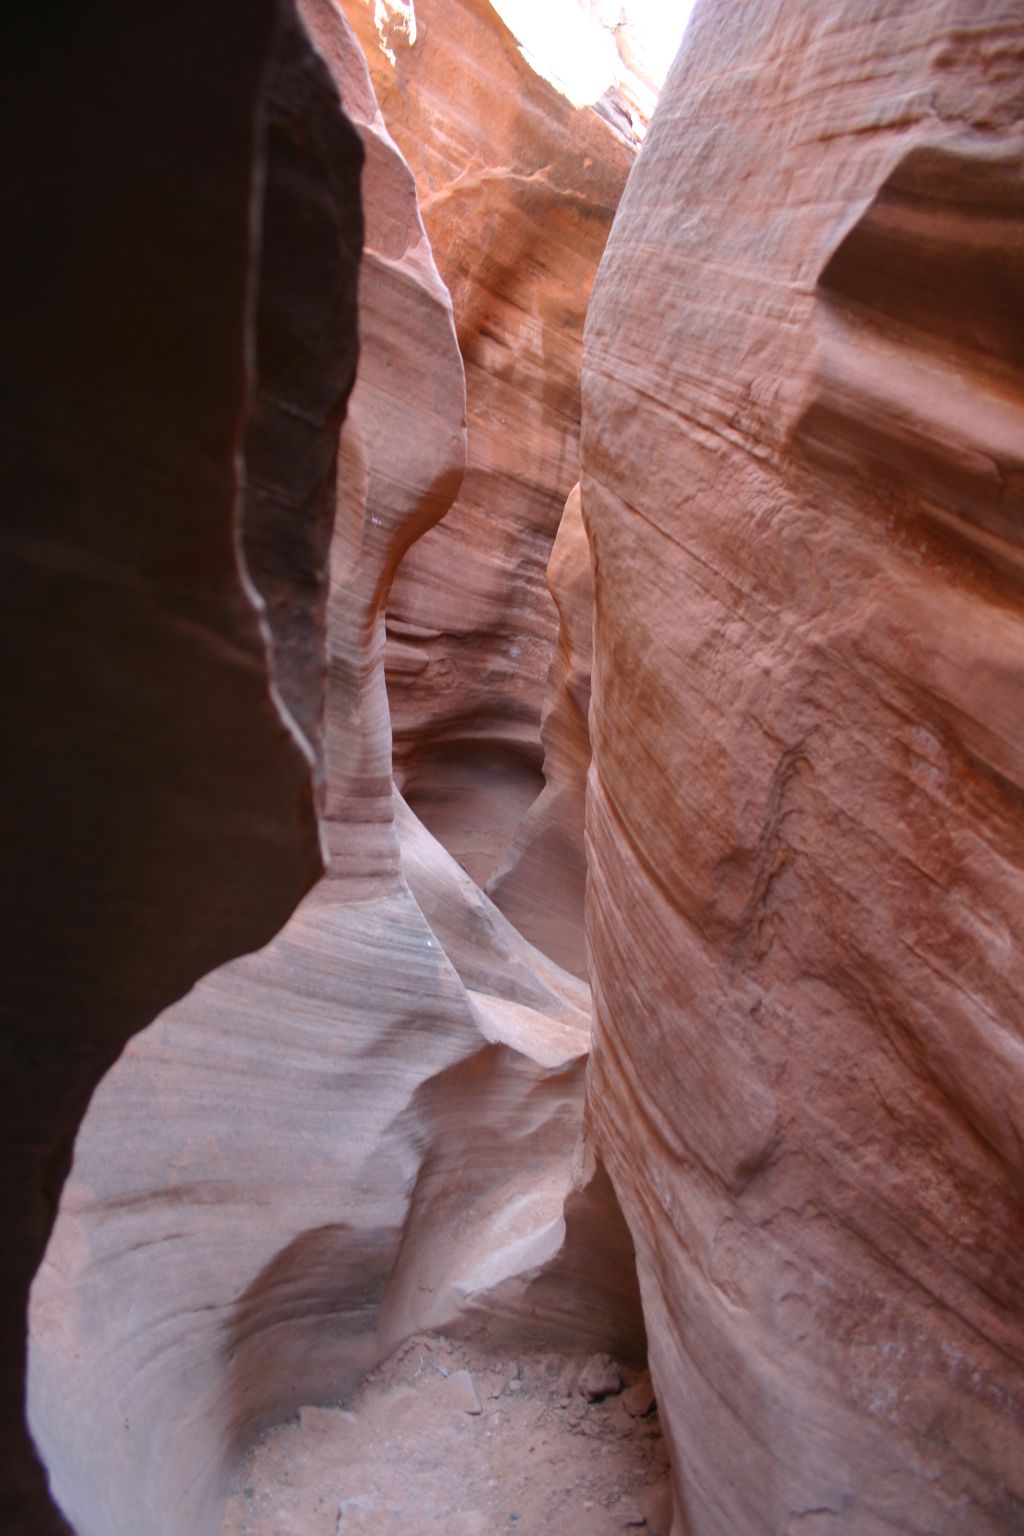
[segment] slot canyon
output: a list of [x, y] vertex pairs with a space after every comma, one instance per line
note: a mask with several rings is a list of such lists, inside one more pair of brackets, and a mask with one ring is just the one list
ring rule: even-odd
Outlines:
[[102, 0], [6, 14], [8, 226], [2, 627], [7, 658], [4, 772], [3, 1531], [38, 1536], [1024, 1536], [1024, 0], [439, 0], [190, 0], [157, 9]]

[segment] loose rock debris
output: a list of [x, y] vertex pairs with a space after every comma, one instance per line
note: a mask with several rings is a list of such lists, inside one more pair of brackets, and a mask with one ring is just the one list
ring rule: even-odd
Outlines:
[[[672, 1519], [668, 1464], [648, 1375], [621, 1368], [606, 1356], [593, 1358], [527, 1350], [510, 1359], [476, 1344], [420, 1334], [367, 1377], [347, 1402], [334, 1408], [304, 1407], [295, 1420], [267, 1432], [248, 1453], [222, 1528], [226, 1536], [452, 1536], [668, 1536]], [[607, 1385], [599, 1401], [588, 1397], [599, 1381]]]

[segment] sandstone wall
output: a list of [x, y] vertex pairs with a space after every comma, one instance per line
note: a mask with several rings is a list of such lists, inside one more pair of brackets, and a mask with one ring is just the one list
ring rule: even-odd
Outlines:
[[589, 716], [592, 654], [593, 592], [590, 552], [582, 517], [580, 492], [577, 485], [568, 498], [548, 566], [547, 583], [559, 615], [559, 638], [548, 676], [541, 730], [544, 753], [544, 788], [519, 825], [486, 890], [493, 900], [526, 937], [576, 975], [586, 976], [584, 921], [586, 873], [584, 821], [587, 776], [590, 761]]
[[213, 1536], [237, 1460], [256, 1434], [308, 1402], [335, 1402], [411, 1331], [423, 1327], [526, 1328], [640, 1354], [642, 1339], [629, 1241], [620, 1219], [608, 1254], [585, 1273], [576, 1254], [615, 1202], [594, 1161], [576, 1168], [589, 1034], [589, 992], [524, 941], [393, 792], [385, 679], [383, 599], [406, 547], [448, 509], [465, 465], [465, 381], [450, 306], [420, 221], [411, 173], [385, 130], [355, 41], [331, 0], [302, 0], [302, 17], [363, 137], [366, 246], [360, 281], [360, 367], [341, 441], [337, 514], [331, 552], [323, 836], [331, 851], [329, 872], [267, 948], [212, 973], [138, 1038], [106, 1079], [87, 1114], [52, 1243], [32, 1294], [31, 1424], [79, 1536]]
[[404, 560], [388, 600], [388, 673], [398, 782], [411, 803], [482, 885], [489, 878], [520, 819], [542, 787], [540, 725], [546, 679], [557, 638], [557, 615], [545, 587], [545, 572], [567, 495], [578, 477], [579, 385], [583, 323], [594, 273], [634, 154], [634, 144], [590, 108], [577, 109], [532, 70], [488, 0], [422, 0], [416, 5], [414, 42], [401, 14], [362, 0], [346, 0], [344, 9], [363, 45], [385, 121], [415, 173], [426, 226], [442, 277], [451, 292], [467, 382], [469, 436], [466, 479], [452, 511]]
[[625, 194], [595, 287], [585, 345], [582, 501], [595, 557], [596, 607], [588, 926], [596, 1011], [592, 1104], [599, 1140], [636, 1241], [654, 1376], [676, 1463], [676, 1536], [924, 1532], [934, 1536], [1004, 1536], [1024, 1523], [1021, 1193], [1024, 627], [1020, 506], [1024, 444], [1022, 95], [1024, 16], [1002, 0], [896, 5], [706, 2], [699, 5]]
[[[2, 1395], [3, 1528], [27, 1536], [64, 1528], [50, 1508], [23, 1423], [26, 1306], [81, 1117], [93, 1087], [130, 1037], [214, 965], [267, 941], [322, 871], [314, 747], [301, 728], [317, 713], [322, 681], [323, 617], [291, 569], [293, 529], [281, 506], [299, 502], [319, 541], [330, 532], [333, 447], [355, 364], [355, 280], [360, 240], [359, 147], [329, 82], [301, 39], [278, 33], [284, 9], [263, 1], [142, 14], [137, 6], [105, 0], [83, 12], [16, 7], [5, 19], [5, 351], [2, 599], [5, 683], [3, 959], [4, 963]], [[279, 376], [267, 348], [283, 270], [300, 258], [280, 160], [290, 112], [316, 142], [312, 162], [300, 151], [299, 182], [319, 156], [330, 159], [331, 217], [314, 200], [304, 220], [319, 242], [302, 334], [289, 339], [304, 417], [304, 450], [256, 414], [252, 360], [259, 344], [260, 380], [286, 398], [295, 381]], [[279, 497], [260, 516], [261, 535], [281, 556], [277, 593], [305, 633], [314, 664], [291, 681], [241, 554], [255, 503], [238, 454], [243, 441]], [[264, 82], [277, 36], [280, 43], [276, 100], [266, 120]], [[91, 1438], [95, 1388], [80, 1405], [82, 1437]], [[268, 177], [266, 240], [258, 239], [263, 178]]]

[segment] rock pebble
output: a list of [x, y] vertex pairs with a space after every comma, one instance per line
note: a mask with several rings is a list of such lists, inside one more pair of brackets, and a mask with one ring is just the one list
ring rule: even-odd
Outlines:
[[644, 1417], [653, 1412], [656, 1405], [654, 1390], [649, 1373], [645, 1372], [643, 1376], [631, 1386], [626, 1389], [622, 1396], [622, 1403], [629, 1415], [634, 1418]]
[[623, 1385], [622, 1368], [606, 1354], [594, 1354], [586, 1363], [580, 1375], [577, 1385], [578, 1392], [590, 1402], [600, 1401], [607, 1397], [621, 1392]]
[[454, 1372], [444, 1380], [444, 1398], [448, 1405], [470, 1415], [479, 1415], [482, 1411], [482, 1407], [473, 1378], [468, 1370], [462, 1369]]

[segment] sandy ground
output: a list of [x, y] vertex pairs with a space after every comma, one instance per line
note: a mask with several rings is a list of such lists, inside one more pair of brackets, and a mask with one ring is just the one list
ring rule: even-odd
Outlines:
[[636, 1372], [625, 1372], [625, 1384], [638, 1390], [589, 1403], [577, 1388], [585, 1358], [528, 1351], [511, 1358], [435, 1335], [416, 1337], [369, 1376], [343, 1407], [302, 1409], [297, 1419], [267, 1432], [247, 1455], [223, 1527], [223, 1536], [449, 1536], [664, 1536], [670, 1527], [667, 1460], [655, 1412], [633, 1418], [645, 1385]]

